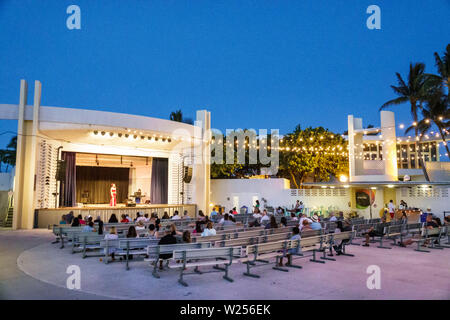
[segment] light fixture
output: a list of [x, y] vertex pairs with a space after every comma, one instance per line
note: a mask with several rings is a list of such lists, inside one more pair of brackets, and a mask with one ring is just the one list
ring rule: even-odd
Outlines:
[[123, 134], [122, 133], [118, 133], [118, 137], [122, 137]]
[[344, 185], [344, 188], [350, 188], [350, 185]]
[[394, 185], [390, 184], [386, 186], [389, 188], [394, 188]]
[[101, 134], [103, 136], [107, 133], [104, 131], [102, 131]]
[[113, 134], [115, 133], [111, 132], [108, 134], [112, 137], [115, 135]]
[[374, 187], [369, 188], [372, 190], [376, 190], [378, 188]]
[[94, 134], [97, 135], [98, 135], [98, 131], [94, 131]]

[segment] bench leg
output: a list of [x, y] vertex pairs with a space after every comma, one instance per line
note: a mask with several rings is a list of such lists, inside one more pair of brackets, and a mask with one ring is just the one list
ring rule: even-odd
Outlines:
[[244, 275], [255, 278], [260, 278], [260, 276], [252, 273], [250, 271], [250, 265], [254, 265], [255, 263], [246, 262], [247, 267], [247, 271], [243, 273]]
[[60, 249], [63, 249], [64, 247], [64, 237], [61, 237], [61, 244]]
[[158, 265], [159, 260], [157, 258], [154, 263], [154, 266], [152, 272], [153, 277], [158, 278], [159, 280], [160, 276], [157, 271]]
[[420, 252], [425, 252], [429, 253], [431, 251], [423, 249], [422, 248], [421, 243], [422, 245], [422, 241], [418, 241], [417, 244], [418, 242], [417, 248], [414, 250]]
[[324, 264], [325, 262], [326, 261], [317, 260], [316, 257], [316, 250], [313, 250], [313, 259], [310, 259], [311, 262], [321, 263]]
[[392, 249], [391, 247], [383, 246], [383, 237], [381, 237], [380, 240], [380, 245], [376, 247], [380, 248], [387, 249]]
[[280, 257], [277, 256], [276, 259], [276, 264], [274, 268], [273, 266], [273, 269], [279, 271], [287, 272], [290, 270], [283, 268], [282, 269], [279, 265], [280, 261]]
[[199, 274], [203, 274], [204, 273], [200, 271], [198, 267], [195, 267], [194, 270], [195, 273]]
[[229, 265], [227, 264], [226, 263], [225, 268], [223, 268], [225, 271], [225, 275], [223, 276], [223, 280], [224, 279], [230, 282], [233, 282], [234, 280], [228, 276], [228, 271]]

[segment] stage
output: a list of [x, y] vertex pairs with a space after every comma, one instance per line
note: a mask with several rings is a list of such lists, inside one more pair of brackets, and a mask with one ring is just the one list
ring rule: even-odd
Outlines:
[[121, 214], [127, 214], [132, 218], [136, 218], [136, 213], [139, 212], [142, 214], [150, 214], [154, 212], [157, 212], [160, 219], [166, 210], [171, 217], [176, 209], [181, 216], [185, 210], [188, 211], [189, 217], [196, 218], [196, 204], [146, 204], [136, 205], [136, 207], [126, 207], [125, 204], [119, 204], [114, 207], [109, 206], [105, 204], [96, 204], [92, 205], [86, 205], [82, 207], [72, 207], [54, 208], [36, 209], [36, 214], [35, 225], [39, 228], [48, 228], [54, 224], [58, 224], [61, 220], [62, 215], [68, 214], [72, 210], [75, 217], [81, 214], [83, 218], [89, 215], [95, 219], [99, 216], [101, 217], [102, 221], [107, 222], [112, 214], [114, 213], [119, 221], [121, 220]]

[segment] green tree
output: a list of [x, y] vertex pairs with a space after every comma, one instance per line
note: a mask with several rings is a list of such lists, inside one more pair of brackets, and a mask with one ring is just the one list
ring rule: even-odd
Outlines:
[[315, 182], [324, 181], [329, 181], [332, 176], [337, 176], [340, 174], [348, 174], [348, 166], [347, 143], [341, 136], [327, 130], [322, 127], [314, 128], [309, 128], [302, 130], [299, 124], [295, 129], [293, 133], [287, 134], [282, 140], [280, 147], [280, 168], [278, 176], [288, 179], [298, 188], [302, 185], [308, 175], [312, 175]]

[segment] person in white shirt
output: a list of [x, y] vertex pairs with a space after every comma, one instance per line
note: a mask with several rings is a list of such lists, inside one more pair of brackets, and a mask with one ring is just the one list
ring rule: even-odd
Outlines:
[[137, 214], [136, 223], [139, 223], [140, 221], [145, 222], [146, 220], [144, 216], [142, 216], [138, 211]]
[[208, 236], [212, 236], [216, 235], [216, 231], [213, 227], [213, 225], [211, 221], [209, 221], [206, 226], [206, 227], [202, 233], [201, 236], [204, 237]]
[[181, 219], [177, 210], [174, 212], [174, 214], [171, 219], [172, 220], [177, 220]]
[[270, 218], [267, 214], [267, 212], [264, 208], [263, 212], [260, 222], [260, 223], [265, 225], [266, 224], [270, 222]]
[[391, 201], [388, 204], [388, 211], [390, 215], [392, 221], [394, 219], [395, 215], [395, 206], [393, 202], [393, 200], [389, 200]]
[[331, 212], [330, 215], [329, 221], [331, 222], [332, 221], [337, 221], [337, 219], [334, 214], [335, 213]]
[[313, 221], [306, 216], [306, 214], [303, 214], [299, 221], [299, 226], [301, 231], [303, 227], [303, 221], [306, 220], [309, 222], [310, 225]]
[[257, 212], [253, 214], [253, 218], [257, 219], [261, 219], [262, 217], [262, 215], [258, 212]]

